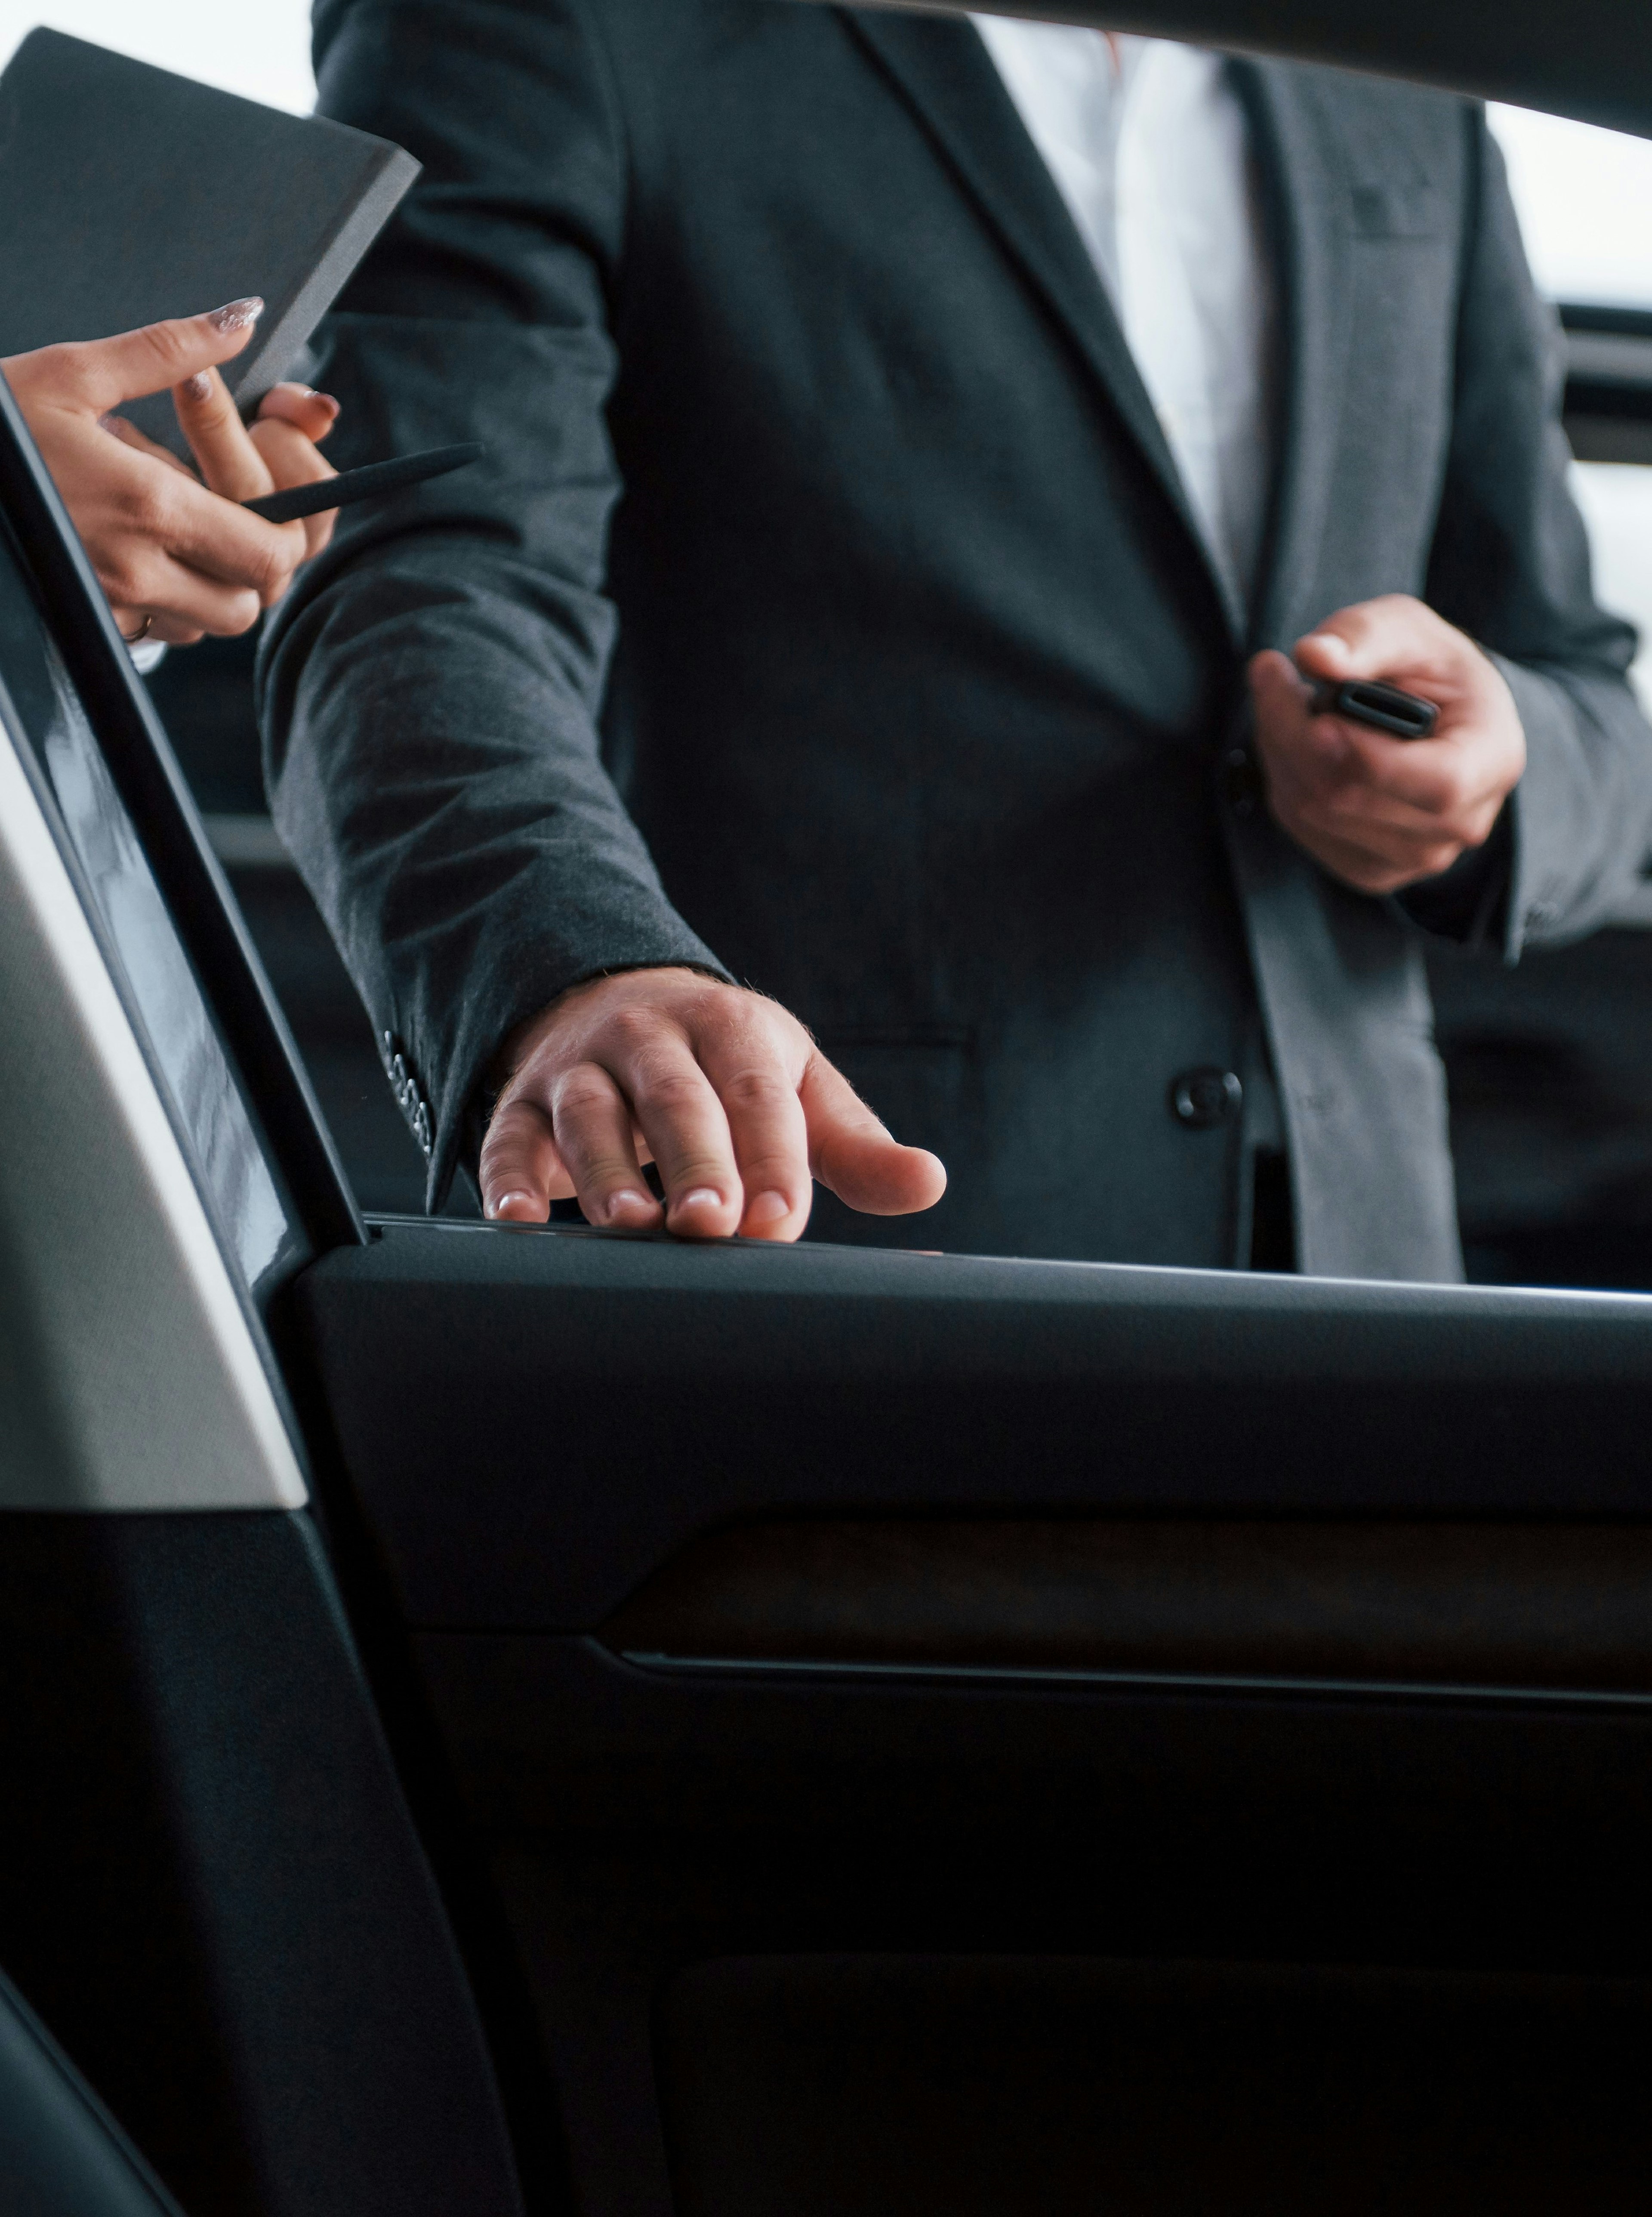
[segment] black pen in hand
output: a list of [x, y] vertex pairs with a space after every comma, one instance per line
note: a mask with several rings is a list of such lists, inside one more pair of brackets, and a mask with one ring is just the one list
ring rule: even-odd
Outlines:
[[277, 524], [329, 511], [400, 490], [465, 466], [481, 458], [487, 449], [478, 442], [468, 442], [413, 454], [359, 467], [332, 477], [260, 497], [241, 503], [249, 512]]
[[1434, 703], [1383, 681], [1320, 681], [1314, 687], [1311, 706], [1314, 714], [1332, 714], [1357, 722], [1404, 741], [1430, 738], [1437, 726], [1439, 711]]

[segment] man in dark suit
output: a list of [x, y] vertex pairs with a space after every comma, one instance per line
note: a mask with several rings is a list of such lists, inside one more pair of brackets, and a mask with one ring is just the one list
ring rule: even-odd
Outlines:
[[[533, 1219], [570, 1190], [598, 1223], [657, 1221], [637, 1161], [656, 1157], [674, 1229], [795, 1238], [821, 1179], [813, 1232], [983, 1251], [1434, 1279], [1459, 1273], [1444, 1091], [1421, 954], [1427, 932], [1502, 950], [1587, 930], [1635, 874], [1652, 813], [1652, 742], [1624, 682], [1634, 638], [1592, 603], [1583, 534], [1566, 491], [1553, 321], [1533, 298], [1498, 158], [1478, 108], [1445, 96], [1300, 66], [1235, 62], [1279, 306], [1275, 462], [1254, 577], [1236, 606], [1094, 258], [973, 24], [749, 0], [319, 0], [316, 30], [323, 108], [410, 147], [426, 175], [336, 318], [327, 372], [361, 458], [479, 435], [486, 464], [347, 521], [274, 622], [261, 668], [274, 809], [362, 986], [441, 1198], [456, 1162], [479, 1149], [490, 1211]], [[1438, 737], [1411, 748], [1311, 712], [1286, 650], [1312, 676], [1385, 675], [1440, 701]]]

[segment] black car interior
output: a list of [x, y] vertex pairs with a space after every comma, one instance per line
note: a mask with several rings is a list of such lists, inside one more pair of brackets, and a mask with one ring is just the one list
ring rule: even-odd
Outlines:
[[[520, 1228], [416, 1216], [420, 1176], [342, 971], [317, 969], [314, 915], [257, 828], [262, 803], [228, 740], [244, 682], [232, 650], [172, 657], [150, 697], [135, 678], [11, 400], [0, 385], [0, 744], [15, 748], [176, 1117], [308, 1480], [301, 1509], [0, 1512], [0, 2200], [52, 2217], [897, 2217], [928, 2213], [1641, 2211], [1652, 2153], [1652, 1305], [1631, 1293], [1370, 1284]], [[1652, 77], [1624, 7], [1346, 8], [1227, 1], [1133, 9], [1132, 26], [1365, 62], [1652, 131]], [[93, 735], [103, 829], [142, 854], [181, 975], [282, 1211], [282, 1235], [255, 1269], [158, 1034], [129, 916], [91, 866], [58, 743], [67, 728]], [[1652, 424], [1652, 392], [1575, 354], [1571, 419], [1626, 453]], [[1616, 1007], [1647, 1007], [1652, 942], [1634, 939]], [[0, 1277], [0, 1325], [21, 1344], [30, 1288]], [[1475, 1037], [1510, 1035], [1498, 1002]]]

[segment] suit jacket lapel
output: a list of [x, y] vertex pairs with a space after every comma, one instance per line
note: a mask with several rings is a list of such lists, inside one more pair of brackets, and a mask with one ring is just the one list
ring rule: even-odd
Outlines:
[[1063, 201], [972, 25], [953, 20], [872, 9], [843, 11], [847, 22], [899, 89], [968, 193], [1019, 262], [1107, 394], [1180, 519], [1224, 611], [1226, 599], [1211, 566], [1176, 465], [1110, 300]]
[[1331, 500], [1350, 338], [1351, 296], [1345, 216], [1347, 182], [1335, 135], [1310, 78], [1285, 65], [1246, 62], [1235, 65], [1236, 81], [1248, 108], [1269, 201], [1279, 295], [1281, 410], [1274, 487], [1261, 571], [1252, 598], [1251, 644], [1289, 646], [1304, 628], [1332, 612], [1304, 602], [1317, 572], [1319, 552]]

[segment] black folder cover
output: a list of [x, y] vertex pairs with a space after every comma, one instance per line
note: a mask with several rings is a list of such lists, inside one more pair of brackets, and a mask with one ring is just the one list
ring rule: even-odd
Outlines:
[[[0, 261], [0, 357], [59, 341], [97, 337], [257, 293], [268, 305], [251, 341], [223, 373], [244, 411], [287, 371], [421, 166], [396, 145], [320, 118], [298, 118], [45, 28], [22, 40], [0, 79], [0, 207], [7, 212]], [[179, 447], [170, 401], [163, 395], [122, 409], [148, 433]]]

